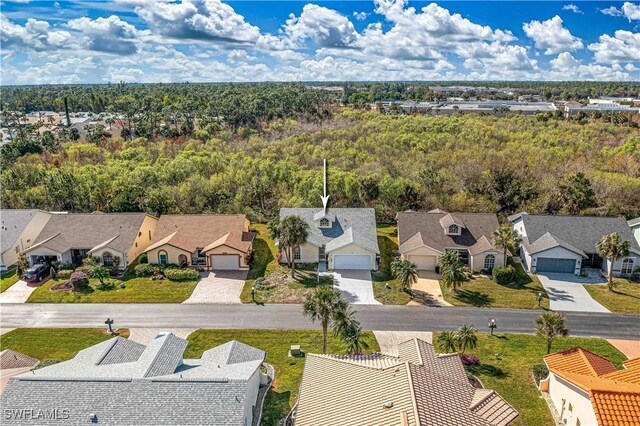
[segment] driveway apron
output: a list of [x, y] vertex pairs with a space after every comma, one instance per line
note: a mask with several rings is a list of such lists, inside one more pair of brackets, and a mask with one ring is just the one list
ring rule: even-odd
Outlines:
[[334, 287], [341, 292], [343, 297], [351, 304], [382, 304], [375, 299], [373, 289], [370, 270], [335, 270], [333, 274], [334, 278]]
[[[549, 297], [550, 303], [550, 309], [554, 311], [596, 312], [611, 312], [593, 299], [583, 286], [583, 281], [574, 275], [570, 274], [547, 273], [545, 274], [537, 274]], [[600, 284], [587, 284], [590, 285], [602, 285]]]

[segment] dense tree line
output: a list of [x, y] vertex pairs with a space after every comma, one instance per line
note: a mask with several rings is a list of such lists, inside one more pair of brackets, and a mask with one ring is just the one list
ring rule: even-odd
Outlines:
[[368, 206], [376, 208], [380, 221], [391, 221], [397, 210], [442, 208], [451, 211], [493, 211], [506, 215], [523, 209], [529, 212], [638, 216], [640, 212], [640, 130], [604, 122], [542, 121], [534, 116], [386, 116], [371, 112], [349, 110], [322, 121], [275, 119], [262, 126], [262, 131], [243, 134], [223, 128], [198, 137], [139, 137], [132, 140], [102, 139], [94, 143], [65, 142], [53, 149], [44, 148], [4, 163], [0, 183], [3, 208], [39, 208], [55, 210], [122, 212], [137, 211], [164, 213], [246, 212], [255, 220], [265, 220], [275, 216], [280, 206], [319, 206], [322, 189], [322, 158], [328, 158], [330, 206]]

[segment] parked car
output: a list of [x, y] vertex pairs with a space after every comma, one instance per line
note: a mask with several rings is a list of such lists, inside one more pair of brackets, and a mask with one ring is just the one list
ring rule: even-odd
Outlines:
[[36, 264], [31, 267], [25, 272], [24, 277], [26, 281], [35, 281], [39, 282], [40, 281], [49, 274], [49, 266], [45, 264]]

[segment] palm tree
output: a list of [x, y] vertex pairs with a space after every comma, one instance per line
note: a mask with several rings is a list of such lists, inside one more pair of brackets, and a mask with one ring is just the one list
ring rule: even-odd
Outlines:
[[477, 347], [477, 338], [476, 334], [477, 330], [472, 324], [465, 324], [456, 331], [455, 335], [458, 345], [461, 349], [463, 355], [467, 347], [472, 349]]
[[303, 304], [302, 310], [303, 316], [310, 318], [312, 322], [319, 321], [321, 324], [323, 336], [323, 353], [326, 353], [327, 345], [327, 336], [329, 325], [341, 327], [345, 326], [345, 318], [352, 317], [352, 313], [348, 311], [348, 305], [346, 301], [341, 299], [340, 292], [328, 286], [318, 287], [312, 294], [307, 296]]
[[333, 322], [332, 320], [334, 334], [344, 342], [348, 353], [362, 353], [368, 346], [364, 339], [364, 334], [360, 322], [355, 319], [355, 310], [348, 305], [345, 310], [339, 309], [334, 313]]
[[97, 266], [92, 266], [90, 270], [89, 269], [88, 274], [91, 278], [95, 278], [99, 280], [100, 284], [100, 285], [104, 286], [105, 283], [104, 280], [110, 277], [110, 273], [108, 268], [104, 267], [105, 266], [95, 265]]
[[465, 265], [459, 260], [457, 251], [446, 251], [444, 255], [440, 259], [440, 270], [442, 282], [448, 287], [452, 287], [454, 292], [458, 292], [458, 286], [467, 279], [466, 273], [467, 269]]
[[540, 315], [536, 320], [536, 335], [547, 339], [547, 354], [550, 353], [553, 341], [557, 337], [561, 336], [563, 337], [569, 335], [569, 330], [566, 324], [566, 319], [562, 314], [554, 312], [547, 312]]
[[402, 290], [410, 289], [412, 285], [416, 283], [418, 278], [418, 271], [416, 265], [411, 262], [406, 260], [402, 260], [398, 258], [394, 260], [391, 264], [391, 270], [392, 274], [399, 282], [401, 284]]
[[624, 257], [629, 255], [630, 245], [629, 241], [621, 241], [621, 233], [616, 232], [604, 236], [596, 244], [596, 248], [600, 256], [607, 259], [608, 265], [608, 287], [609, 291], [613, 291], [613, 266], [615, 261], [619, 258]]
[[452, 331], [444, 331], [439, 334], [437, 340], [437, 345], [440, 350], [447, 353], [456, 352], [458, 347], [458, 340], [456, 334], [456, 332]]
[[307, 242], [309, 231], [309, 226], [303, 219], [298, 216], [289, 216], [280, 221], [278, 228], [278, 234], [280, 246], [285, 252], [291, 269], [291, 276], [294, 277], [295, 273], [295, 264], [294, 251]]
[[509, 225], [504, 225], [499, 228], [493, 232], [493, 240], [492, 242], [494, 246], [499, 247], [503, 249], [503, 253], [505, 264], [507, 259], [507, 251], [514, 253], [521, 242], [521, 239], [517, 232]]
[[273, 241], [279, 237], [279, 231], [278, 231], [280, 224], [279, 218], [275, 218], [273, 219], [267, 223], [267, 228], [269, 236]]

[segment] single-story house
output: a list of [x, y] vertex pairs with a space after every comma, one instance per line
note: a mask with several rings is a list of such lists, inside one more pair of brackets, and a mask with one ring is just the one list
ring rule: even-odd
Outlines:
[[[294, 262], [299, 263], [319, 263], [332, 270], [341, 269], [377, 270], [377, 257], [380, 253], [377, 241], [377, 235], [375, 213], [373, 208], [329, 208], [325, 210], [321, 208], [281, 208], [280, 213], [280, 220], [290, 216], [297, 216], [303, 219], [309, 226], [309, 232], [307, 243], [294, 250]], [[286, 253], [282, 251], [281, 262], [287, 262]]]
[[472, 385], [458, 354], [436, 354], [432, 345], [419, 339], [412, 339], [398, 345], [398, 356], [381, 354], [361, 355], [331, 355], [307, 354], [304, 367], [298, 400], [292, 423], [297, 426], [375, 425], [500, 426], [510, 425], [517, 417], [519, 413], [496, 392], [490, 389], [479, 388]]
[[[183, 354], [188, 342], [170, 333], [160, 333], [146, 346], [119, 336], [80, 351], [73, 359], [11, 378], [0, 399], [4, 411], [3, 424], [24, 424], [25, 420], [41, 425], [78, 424], [136, 425], [228, 425], [251, 426], [257, 410], [260, 383], [266, 383], [266, 378], [260, 370], [266, 354], [261, 350], [234, 340], [203, 352], [201, 359], [183, 359]], [[17, 413], [26, 413], [34, 418], [21, 419]]]
[[255, 234], [249, 231], [250, 222], [245, 215], [239, 214], [232, 215], [162, 215], [158, 222], [154, 238], [146, 251], [149, 263], [162, 264], [174, 264], [216, 270], [248, 270], [251, 255], [253, 242]]
[[520, 253], [525, 269], [530, 272], [547, 273], [566, 273], [579, 274], [582, 268], [595, 268], [608, 271], [608, 261], [600, 257], [597, 252], [596, 245], [603, 236], [616, 232], [621, 234], [623, 241], [630, 241], [630, 255], [616, 260], [613, 266], [613, 275], [630, 276], [636, 266], [640, 265], [640, 247], [625, 219], [621, 218], [609, 217], [554, 215], [534, 215], [524, 212], [508, 217], [514, 228], [521, 238]]
[[450, 213], [437, 209], [427, 212], [399, 212], [396, 217], [398, 228], [399, 251], [403, 259], [414, 263], [419, 270], [428, 270], [433, 271], [439, 262], [439, 257], [447, 251], [452, 250], [458, 251], [462, 262], [468, 265], [470, 269], [477, 271], [488, 271], [498, 266], [504, 266], [505, 262], [503, 250], [492, 245], [493, 232], [497, 230], [499, 226], [498, 220], [495, 214], [483, 213]]
[[628, 224], [632, 231], [633, 235], [636, 240], [637, 243], [640, 244], [640, 217], [636, 218], [628, 221]]
[[90, 255], [99, 259], [104, 266], [112, 267], [117, 264], [119, 269], [124, 269], [140, 255], [150, 244], [158, 219], [153, 216], [143, 213], [106, 213], [97, 212], [85, 214], [68, 213], [60, 214], [52, 214], [49, 220], [39, 234], [34, 244], [25, 251], [31, 264], [60, 261], [66, 264], [79, 265], [86, 256]]
[[634, 425], [640, 424], [640, 358], [622, 362], [625, 368], [618, 370], [609, 360], [582, 348], [578, 347], [547, 355], [544, 360], [550, 374], [539, 383], [540, 390], [548, 393], [552, 403], [557, 411], [563, 424], [575, 426], [597, 425], [601, 426]]
[[32, 245], [50, 218], [51, 214], [42, 210], [34, 209], [1, 209], [0, 214], [1, 227], [0, 238], [1, 256], [0, 267], [4, 268], [9, 267], [17, 263], [19, 255]]

